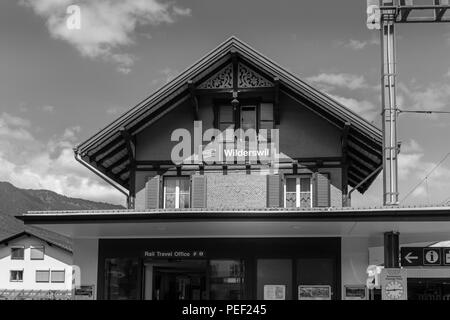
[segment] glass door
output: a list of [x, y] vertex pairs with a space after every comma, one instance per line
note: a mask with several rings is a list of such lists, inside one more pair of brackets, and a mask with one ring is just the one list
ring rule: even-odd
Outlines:
[[210, 273], [209, 277], [210, 287], [210, 300], [239, 300], [244, 298], [244, 263], [240, 260], [210, 260]]
[[206, 260], [154, 260], [144, 262], [144, 300], [204, 300], [208, 297], [206, 285]]

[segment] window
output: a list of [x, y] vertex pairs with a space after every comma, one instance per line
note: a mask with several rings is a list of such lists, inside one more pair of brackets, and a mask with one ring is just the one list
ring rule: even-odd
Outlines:
[[107, 300], [135, 300], [139, 299], [139, 287], [138, 283], [139, 275], [139, 260], [130, 258], [107, 258], [105, 261], [105, 289], [104, 293]]
[[230, 128], [234, 130], [235, 126], [234, 117], [233, 107], [230, 105], [220, 105], [219, 108], [218, 129], [222, 132], [226, 129]]
[[11, 270], [10, 273], [10, 281], [13, 282], [22, 282], [23, 280], [23, 270]]
[[52, 270], [51, 273], [51, 282], [54, 283], [64, 283], [65, 281], [65, 270]]
[[190, 208], [190, 181], [189, 177], [164, 177], [164, 208]]
[[43, 260], [44, 258], [44, 246], [33, 246], [31, 247], [30, 248], [30, 259], [33, 260]]
[[11, 250], [11, 259], [14, 260], [24, 260], [24, 247], [12, 247]]
[[44, 282], [48, 283], [50, 280], [50, 270], [36, 270], [36, 277], [35, 281], [38, 283], [39, 282]]
[[304, 175], [306, 176], [288, 176], [285, 178], [284, 191], [284, 205], [286, 208], [295, 207], [300, 207], [305, 208], [312, 207], [312, 195], [311, 176]]
[[241, 106], [241, 120], [240, 127], [245, 131], [250, 129], [257, 130], [257, 122], [256, 109], [256, 105], [245, 105]]
[[[266, 138], [268, 142], [270, 142], [272, 137], [271, 136], [271, 132], [270, 130], [274, 128], [274, 120], [273, 107], [273, 103], [261, 103], [260, 106], [260, 116], [259, 129], [266, 129], [266, 133], [262, 136], [268, 135], [264, 138]], [[263, 131], [259, 132], [262, 134]]]

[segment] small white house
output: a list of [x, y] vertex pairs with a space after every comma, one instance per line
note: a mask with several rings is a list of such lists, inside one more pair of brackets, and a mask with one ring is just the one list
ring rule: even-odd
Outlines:
[[25, 231], [0, 241], [0, 299], [66, 299], [70, 298], [72, 287], [72, 249], [66, 245], [45, 239]]

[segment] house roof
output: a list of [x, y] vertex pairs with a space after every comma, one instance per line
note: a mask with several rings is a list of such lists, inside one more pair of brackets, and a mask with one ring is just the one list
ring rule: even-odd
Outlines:
[[341, 129], [348, 128], [348, 145], [346, 154], [349, 158], [348, 183], [353, 188], [365, 180], [358, 188], [359, 192], [365, 192], [378, 174], [373, 175], [367, 180], [371, 173], [378, 169], [382, 163], [382, 135], [381, 130], [357, 114], [324, 93], [314, 88], [240, 40], [235, 37], [231, 37], [164, 86], [132, 108], [110, 124], [76, 147], [75, 151], [85, 163], [89, 164], [124, 188], [129, 190], [129, 151], [121, 133], [125, 129], [131, 136], [135, 135], [170, 106], [187, 100], [190, 96], [189, 83], [199, 84], [208, 75], [218, 71], [235, 54], [241, 60], [274, 79], [278, 78], [280, 91], [292, 97], [335, 126]]
[[23, 237], [27, 236], [29, 237], [33, 237], [43, 241], [53, 246], [58, 247], [62, 249], [71, 253], [73, 252], [71, 246], [64, 242], [57, 241], [54, 239], [49, 239], [40, 235], [38, 235], [28, 231], [23, 231], [2, 239], [0, 239], [0, 244], [7, 244], [11, 241]]

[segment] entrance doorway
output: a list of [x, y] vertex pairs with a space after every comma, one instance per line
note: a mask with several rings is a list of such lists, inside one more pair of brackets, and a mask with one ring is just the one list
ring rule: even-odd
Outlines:
[[205, 260], [160, 260], [156, 261], [146, 261], [144, 264], [144, 296], [146, 300], [203, 300], [207, 299], [206, 271], [207, 267]]
[[242, 260], [223, 260], [171, 259], [164, 260], [156, 259], [154, 260], [145, 260], [143, 264], [143, 296], [145, 300], [236, 300], [243, 299], [244, 295], [244, 265]]

